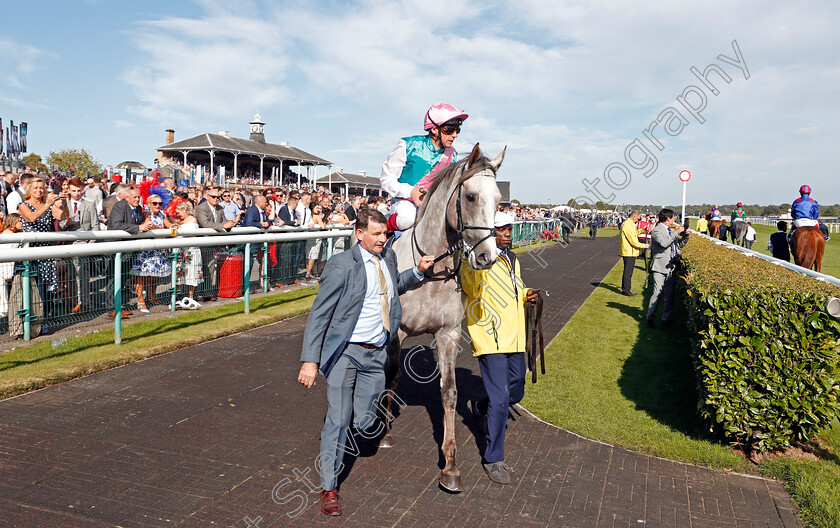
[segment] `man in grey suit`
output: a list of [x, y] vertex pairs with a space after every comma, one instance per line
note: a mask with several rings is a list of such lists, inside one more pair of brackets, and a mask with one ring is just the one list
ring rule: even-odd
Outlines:
[[[67, 203], [70, 214], [69, 218], [60, 222], [60, 227], [65, 231], [94, 231], [99, 230], [99, 219], [95, 204], [91, 201], [83, 199], [84, 185], [79, 178], [73, 178], [68, 182], [70, 196]], [[71, 309], [71, 313], [77, 313], [85, 310], [85, 304], [89, 302], [90, 286], [90, 269], [91, 261], [96, 257], [74, 257], [70, 260], [74, 272], [75, 292], [75, 306]], [[77, 241], [73, 243], [87, 243], [90, 241]]]
[[217, 187], [207, 189], [204, 195], [205, 200], [197, 205], [194, 210], [194, 214], [198, 224], [203, 228], [211, 228], [219, 232], [228, 230], [234, 226], [234, 222], [230, 220], [225, 220], [224, 207], [220, 204], [221, 196], [221, 189]]
[[369, 208], [358, 212], [355, 234], [358, 242], [352, 249], [333, 256], [327, 263], [322, 275], [322, 281], [306, 325], [298, 381], [308, 388], [312, 387], [319, 371], [326, 377], [328, 408], [322, 433], [318, 463], [321, 480], [320, 502], [322, 511], [328, 515], [341, 515], [336, 489], [337, 477], [343, 469], [342, 462], [352, 417], [354, 427], [363, 436], [376, 426], [375, 403], [385, 389], [384, 368], [388, 343], [396, 337], [402, 315], [399, 294], [418, 286], [423, 278], [423, 273], [433, 265], [433, 256], [423, 256], [416, 267], [397, 274], [397, 260], [394, 251], [383, 249], [386, 238], [386, 218], [376, 209]]
[[[197, 205], [194, 210], [194, 215], [200, 227], [205, 228], [211, 228], [219, 232], [230, 230], [234, 225], [234, 221], [225, 219], [224, 208], [221, 204], [221, 188], [213, 187], [205, 190], [204, 200]], [[216, 250], [211, 247], [202, 247], [201, 251], [204, 270], [204, 283], [198, 290], [206, 293], [200, 299], [215, 301], [218, 284]]]
[[673, 303], [673, 299], [680, 259], [681, 249], [688, 241], [688, 233], [683, 226], [678, 226], [674, 229], [670, 229], [674, 223], [675, 215], [672, 210], [665, 208], [658, 213], [659, 222], [651, 232], [651, 242], [650, 246], [652, 257], [650, 270], [653, 278], [653, 288], [649, 303], [646, 321], [648, 328], [655, 328], [654, 318], [663, 290], [665, 295], [662, 319], [663, 326], [670, 326]]

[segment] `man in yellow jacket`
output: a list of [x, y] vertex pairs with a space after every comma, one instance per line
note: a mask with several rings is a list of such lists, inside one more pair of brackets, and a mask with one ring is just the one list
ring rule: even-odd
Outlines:
[[487, 398], [471, 402], [472, 410], [486, 434], [486, 444], [483, 465], [490, 479], [503, 485], [511, 482], [509, 468], [504, 462], [504, 444], [509, 405], [520, 402], [524, 395], [526, 367], [524, 354], [526, 347], [525, 302], [536, 299], [537, 292], [525, 288], [516, 256], [510, 251], [513, 217], [506, 213], [497, 212], [494, 224], [499, 255], [495, 263], [488, 270], [474, 270], [468, 266], [461, 266], [462, 291], [466, 298], [466, 313], [468, 328], [472, 341], [473, 355], [478, 358], [481, 375]]
[[639, 231], [637, 225], [641, 215], [640, 210], [634, 210], [626, 220], [622, 223], [620, 233], [620, 255], [623, 259], [624, 267], [622, 281], [622, 294], [626, 296], [634, 296], [635, 294], [631, 291], [632, 287], [632, 275], [636, 259], [639, 255], [639, 251], [650, 247], [650, 243], [643, 243], [639, 242]]
[[700, 216], [698, 219], [696, 229], [699, 232], [708, 235], [709, 225], [708, 219], [704, 216]]

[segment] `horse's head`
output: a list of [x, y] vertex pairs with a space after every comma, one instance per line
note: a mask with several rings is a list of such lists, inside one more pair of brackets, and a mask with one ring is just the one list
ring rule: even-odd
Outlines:
[[487, 269], [494, 263], [497, 257], [497, 248], [495, 239], [494, 218], [501, 198], [501, 194], [496, 183], [496, 173], [504, 158], [506, 148], [493, 161], [482, 154], [477, 143], [472, 150], [465, 164], [458, 184], [453, 191], [454, 195], [449, 201], [447, 209], [447, 219], [449, 226], [459, 232], [463, 245], [463, 253], [467, 258], [468, 264], [475, 269]]

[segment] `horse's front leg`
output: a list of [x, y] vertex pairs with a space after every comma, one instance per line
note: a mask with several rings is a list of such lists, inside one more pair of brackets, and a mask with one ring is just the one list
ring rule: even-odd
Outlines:
[[388, 358], [385, 368], [386, 384], [385, 383], [386, 392], [381, 402], [380, 412], [384, 425], [385, 433], [379, 443], [379, 448], [389, 448], [394, 447], [394, 440], [391, 434], [391, 429], [393, 418], [391, 411], [391, 404], [401, 376], [400, 362], [401, 344], [406, 336], [405, 331], [399, 330], [396, 342], [392, 342], [387, 348]]
[[445, 460], [445, 466], [441, 471], [439, 482], [444, 489], [451, 492], [461, 492], [460, 470], [457, 466], [456, 460], [457, 444], [455, 438], [455, 427], [457, 396], [457, 390], [455, 374], [455, 363], [457, 355], [460, 350], [460, 328], [454, 328], [449, 330], [441, 330], [436, 336], [435, 344], [437, 351], [437, 358], [441, 379], [441, 392], [444, 415], [444, 429], [443, 440], [441, 449]]

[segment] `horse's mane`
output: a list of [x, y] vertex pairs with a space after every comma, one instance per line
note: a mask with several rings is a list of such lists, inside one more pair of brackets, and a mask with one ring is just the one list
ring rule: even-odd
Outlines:
[[[468, 163], [469, 157], [450, 165], [439, 174], [435, 178], [430, 187], [426, 196], [422, 201], [417, 213], [415, 225], [420, 222], [432, 197], [439, 188], [449, 188], [450, 183], [457, 185], [461, 184], [476, 174], [488, 168], [495, 172], [489, 158], [482, 154], [470, 169], [462, 171], [459, 169]], [[453, 182], [458, 174], [461, 175]]]

